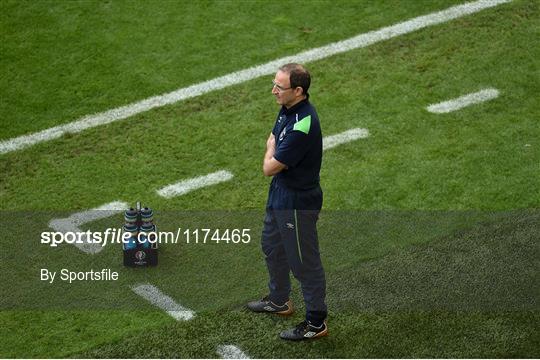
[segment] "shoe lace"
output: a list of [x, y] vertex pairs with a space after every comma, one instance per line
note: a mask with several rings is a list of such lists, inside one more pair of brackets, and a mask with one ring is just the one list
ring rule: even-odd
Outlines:
[[277, 304], [270, 300], [269, 295], [264, 296], [261, 300], [261, 302], [265, 302], [270, 303], [275, 306], [280, 307], [284, 306], [286, 304], [281, 305]]
[[297, 325], [296, 324], [295, 331], [296, 333], [300, 333], [304, 332], [308, 329], [309, 325], [308, 321], [306, 320], [303, 321]]

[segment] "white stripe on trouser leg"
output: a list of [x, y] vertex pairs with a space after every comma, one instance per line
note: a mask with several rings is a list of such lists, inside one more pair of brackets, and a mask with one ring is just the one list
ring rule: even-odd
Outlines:
[[179, 321], [182, 320], [189, 320], [196, 316], [194, 312], [182, 306], [176, 302], [170, 297], [164, 294], [158, 289], [154, 286], [149, 284], [140, 284], [142, 285], [133, 286], [132, 289], [134, 292], [155, 306], [161, 309], [166, 312], [172, 317]]
[[294, 208], [295, 226], [296, 238], [297, 246], [300, 262], [302, 265], [303, 263], [302, 254], [300, 244], [299, 232], [298, 225], [297, 214], [297, 210], [295, 209]]

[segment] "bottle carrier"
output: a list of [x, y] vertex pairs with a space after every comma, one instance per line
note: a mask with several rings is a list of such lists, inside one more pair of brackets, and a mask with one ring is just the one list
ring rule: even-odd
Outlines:
[[154, 222], [153, 213], [152, 209], [147, 207], [141, 208], [140, 202], [137, 202], [135, 208], [131, 208], [125, 211], [124, 216], [125, 222], [123, 228], [124, 234], [128, 233], [130, 235], [125, 235], [126, 239], [123, 244], [123, 260], [124, 266], [135, 267], [156, 266], [158, 262], [157, 228]]

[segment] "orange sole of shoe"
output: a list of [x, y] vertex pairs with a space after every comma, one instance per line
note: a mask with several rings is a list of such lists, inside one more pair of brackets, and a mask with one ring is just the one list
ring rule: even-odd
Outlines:
[[294, 312], [294, 310], [292, 306], [292, 302], [290, 300], [286, 302], [286, 305], [288, 305], [289, 309], [284, 311], [278, 312], [275, 313], [275, 314], [286, 317], [289, 316], [291, 316]]

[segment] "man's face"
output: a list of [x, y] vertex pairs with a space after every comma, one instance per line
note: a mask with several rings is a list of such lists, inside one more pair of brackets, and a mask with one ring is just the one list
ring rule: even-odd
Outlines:
[[295, 89], [290, 88], [290, 83], [289, 74], [282, 71], [278, 71], [275, 76], [274, 81], [274, 85], [272, 89], [272, 93], [275, 97], [278, 104], [288, 107], [288, 105], [294, 103], [296, 99]]

